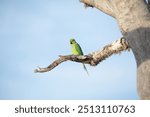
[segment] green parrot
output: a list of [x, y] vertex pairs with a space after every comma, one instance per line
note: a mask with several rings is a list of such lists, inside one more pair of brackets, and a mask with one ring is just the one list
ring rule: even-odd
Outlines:
[[[74, 55], [83, 55], [83, 52], [80, 46], [75, 40], [76, 39], [71, 38], [70, 41], [72, 53]], [[85, 65], [84, 63], [83, 66], [88, 75], [89, 75], [89, 74]]]

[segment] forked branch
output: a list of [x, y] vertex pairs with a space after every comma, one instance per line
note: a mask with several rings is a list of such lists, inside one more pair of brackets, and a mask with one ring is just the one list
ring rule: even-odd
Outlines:
[[56, 60], [47, 67], [45, 68], [40, 68], [40, 66], [37, 70], [36, 68], [34, 72], [40, 72], [38, 73], [47, 72], [51, 70], [63, 62], [67, 61], [68, 60], [76, 62], [78, 62], [86, 64], [90, 64], [91, 66], [95, 66], [99, 63], [107, 58], [113, 54], [115, 54], [120, 53], [120, 52], [125, 50], [130, 49], [130, 48], [127, 41], [125, 40], [127, 39], [121, 38], [118, 40], [117, 40], [114, 42], [110, 44], [105, 46], [104, 48], [103, 46], [103, 49], [96, 52], [94, 52], [90, 54], [81, 56], [75, 55], [69, 55], [61, 56], [60, 54], [59, 59]]

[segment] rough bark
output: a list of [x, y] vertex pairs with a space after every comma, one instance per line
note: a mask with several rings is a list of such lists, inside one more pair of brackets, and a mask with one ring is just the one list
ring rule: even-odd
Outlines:
[[85, 3], [86, 6], [95, 7], [103, 12], [104, 12], [109, 15], [113, 17], [115, 17], [115, 14], [113, 12], [111, 2], [108, 0], [81, 0], [79, 1]]
[[[145, 4], [144, 0], [105, 0], [110, 2], [110, 6], [112, 10], [113, 16], [115, 16], [121, 31], [123, 35], [127, 40], [134, 54], [136, 60], [137, 66], [137, 87], [139, 95], [141, 99], [150, 99], [150, 14], [148, 4]], [[97, 8], [97, 6], [101, 6], [100, 0], [94, 0], [94, 2], [95, 4], [92, 3], [93, 0], [79, 0], [82, 2], [93, 6]], [[98, 7], [98, 9], [99, 9], [105, 13], [108, 14], [107, 11], [108, 8], [106, 7], [101, 9], [101, 7]]]

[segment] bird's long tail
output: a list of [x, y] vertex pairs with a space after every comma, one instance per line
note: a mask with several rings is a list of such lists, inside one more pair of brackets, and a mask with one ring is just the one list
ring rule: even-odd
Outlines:
[[88, 75], [89, 75], [88, 71], [84, 63], [83, 65], [84, 69]]

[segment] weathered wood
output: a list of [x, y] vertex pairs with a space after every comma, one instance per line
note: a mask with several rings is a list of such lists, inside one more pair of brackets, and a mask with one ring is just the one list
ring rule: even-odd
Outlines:
[[129, 49], [129, 46], [127, 42], [124, 38], [122, 38], [116, 41], [111, 44], [105, 46], [103, 49], [96, 52], [94, 52], [90, 54], [81, 56], [75, 55], [69, 55], [63, 56], [59, 56], [60, 58], [51, 63], [48, 67], [44, 68], [37, 67], [39, 68], [37, 70], [36, 68], [34, 72], [43, 73], [43, 72], [47, 72], [51, 70], [63, 62], [67, 61], [68, 60], [72, 61], [79, 62], [86, 64], [90, 64], [91, 66], [95, 66], [100, 62], [104, 60], [113, 54], [116, 54], [121, 52], [121, 51]]

